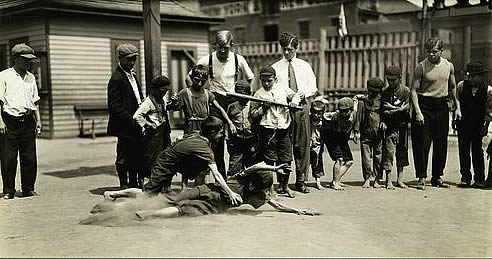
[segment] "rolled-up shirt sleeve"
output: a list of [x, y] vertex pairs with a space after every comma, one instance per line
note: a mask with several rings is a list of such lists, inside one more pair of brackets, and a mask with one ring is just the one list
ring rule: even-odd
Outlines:
[[151, 100], [148, 98], [146, 98], [141, 104], [134, 114], [133, 117], [133, 118], [142, 128], [145, 126], [146, 122], [144, 115], [148, 113], [153, 107]]

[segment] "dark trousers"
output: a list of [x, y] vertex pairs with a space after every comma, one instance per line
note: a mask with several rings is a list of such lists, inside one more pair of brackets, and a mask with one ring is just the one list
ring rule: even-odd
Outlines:
[[304, 104], [302, 110], [291, 113], [293, 118], [291, 127], [292, 131], [293, 152], [295, 164], [296, 172], [296, 183], [304, 183], [307, 179], [307, 173], [309, 169], [310, 165], [310, 132], [311, 134], [310, 125], [309, 108], [309, 104]]
[[227, 146], [229, 154], [229, 166], [228, 175], [231, 176], [242, 171], [244, 169], [251, 166], [257, 162], [256, 145], [257, 140], [253, 137], [247, 138], [243, 138], [232, 136], [228, 142]]
[[447, 145], [449, 125], [449, 116], [448, 107], [446, 102], [446, 98], [436, 98], [426, 97], [419, 95], [418, 100], [420, 108], [424, 117], [424, 125], [416, 125], [415, 120], [415, 113], [412, 117], [411, 134], [414, 162], [417, 178], [427, 178], [427, 172], [428, 158], [431, 142], [433, 146], [432, 169], [432, 177], [437, 178], [443, 175], [447, 157]]
[[137, 187], [138, 185], [138, 176], [139, 172], [143, 176], [145, 175], [144, 171], [143, 150], [143, 144], [141, 143], [142, 139], [139, 137], [129, 138], [131, 137], [118, 137], [117, 147], [116, 149], [117, 153], [116, 162], [115, 162], [118, 175], [120, 183], [120, 186]]
[[152, 168], [159, 154], [166, 148], [170, 145], [170, 137], [169, 133], [166, 129], [164, 124], [155, 129], [147, 130], [146, 134], [143, 138], [144, 148], [144, 170], [140, 176], [150, 178]]
[[[225, 136], [224, 138], [219, 139], [217, 143], [212, 146], [212, 150], [214, 154], [216, 164], [218, 170], [226, 180], [227, 176], [225, 166]], [[227, 108], [231, 103], [235, 101], [235, 98], [229, 97], [224, 96], [220, 94], [214, 94], [215, 99], [224, 110], [227, 110]], [[223, 120], [224, 124], [226, 123], [219, 110], [214, 106], [210, 106], [210, 116], [213, 116]]]
[[15, 117], [2, 112], [2, 117], [7, 127], [8, 134], [0, 135], [0, 154], [1, 172], [3, 184], [3, 194], [15, 193], [15, 181], [17, 169], [18, 155], [20, 158], [21, 187], [23, 193], [33, 191], [37, 175], [37, 162], [36, 149], [35, 132], [36, 124], [33, 116]]
[[472, 176], [470, 169], [471, 168], [470, 149], [471, 147], [471, 156], [473, 164], [474, 174], [474, 182], [482, 182], [485, 180], [485, 176], [484, 172], [485, 170], [483, 149], [482, 148], [482, 137], [479, 132], [475, 132], [476, 134], [471, 133], [464, 130], [458, 130], [458, 141], [459, 153], [460, 165], [461, 181], [471, 182]]

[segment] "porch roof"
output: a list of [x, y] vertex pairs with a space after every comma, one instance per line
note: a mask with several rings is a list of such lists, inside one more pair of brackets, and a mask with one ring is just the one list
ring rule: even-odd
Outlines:
[[[119, 16], [141, 18], [143, 7], [142, 0], [4, 0], [0, 2], [0, 13], [4, 16], [39, 10], [49, 10], [67, 12], [75, 12]], [[198, 10], [193, 9], [178, 2], [173, 0], [160, 0], [160, 8], [161, 20], [175, 20], [195, 22], [201, 22], [215, 24], [224, 22], [223, 18], [211, 16], [205, 14]]]

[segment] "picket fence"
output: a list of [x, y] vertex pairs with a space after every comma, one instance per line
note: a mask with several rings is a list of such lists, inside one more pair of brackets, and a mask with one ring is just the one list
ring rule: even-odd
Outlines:
[[[337, 34], [335, 27], [324, 27], [320, 29], [320, 39], [301, 39], [297, 53], [298, 57], [303, 59], [310, 63], [317, 77], [319, 90], [331, 101], [365, 91], [365, 82], [371, 77], [377, 77], [384, 79], [384, 68], [391, 65], [399, 65], [402, 70], [402, 83], [410, 86], [415, 66], [418, 62], [419, 52], [419, 37], [418, 28], [411, 24], [403, 22], [395, 23], [368, 24], [349, 27], [349, 34], [342, 39]], [[278, 42], [257, 42], [236, 45], [236, 51], [245, 57], [254, 73], [257, 74], [261, 66], [274, 63], [282, 57], [281, 49]], [[259, 85], [256, 79], [252, 86], [255, 90]]]

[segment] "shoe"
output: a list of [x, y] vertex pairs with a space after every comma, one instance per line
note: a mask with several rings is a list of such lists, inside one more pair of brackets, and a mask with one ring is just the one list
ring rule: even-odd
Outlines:
[[457, 186], [461, 188], [466, 188], [471, 187], [471, 182], [469, 181], [462, 180]]
[[420, 179], [417, 183], [416, 188], [420, 190], [425, 190], [425, 179]]
[[485, 188], [486, 186], [485, 182], [481, 181], [479, 182], [474, 182], [472, 186], [471, 184], [471, 187], [476, 188]]
[[15, 193], [7, 193], [1, 198], [5, 200], [14, 199], [15, 195]]
[[23, 192], [22, 197], [29, 197], [36, 196], [40, 196], [37, 192], [33, 191], [29, 191], [27, 192]]
[[305, 184], [306, 183], [297, 183], [295, 186], [295, 190], [302, 193], [310, 193], [309, 187], [308, 189]]
[[441, 178], [436, 178], [438, 179], [433, 179], [431, 180], [431, 184], [433, 187], [444, 188], [449, 188], [449, 185], [444, 183]]

